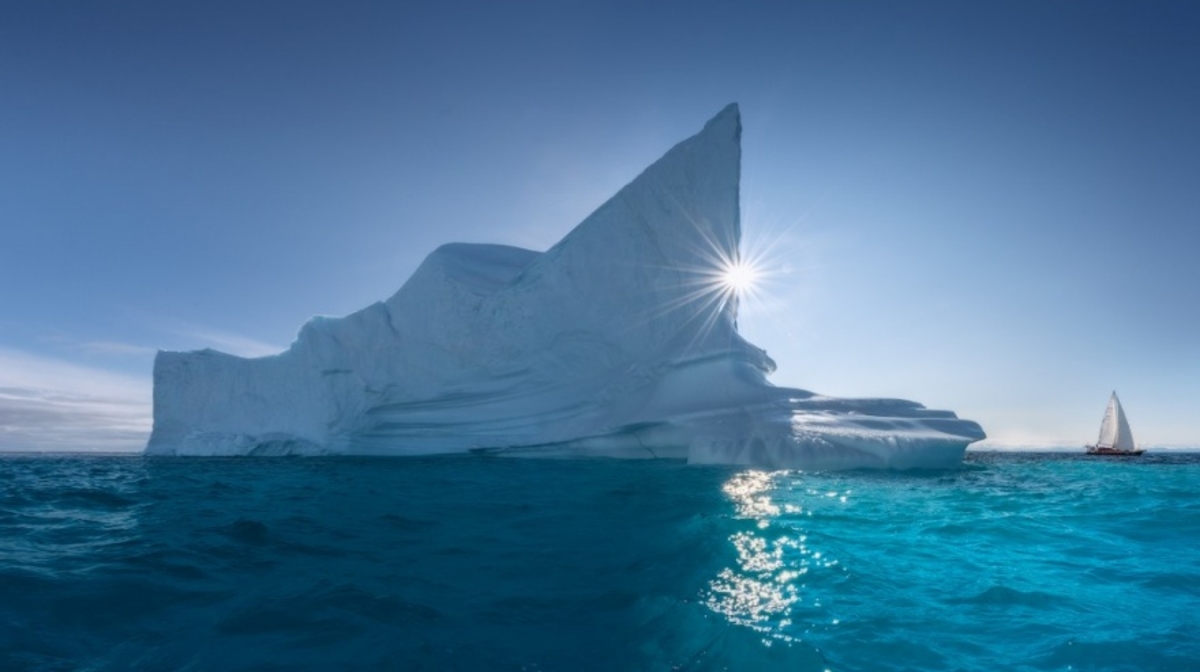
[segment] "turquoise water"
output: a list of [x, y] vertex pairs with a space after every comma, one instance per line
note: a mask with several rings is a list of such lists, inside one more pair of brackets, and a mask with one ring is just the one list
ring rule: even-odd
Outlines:
[[761, 472], [732, 468], [689, 467], [673, 461], [541, 460], [474, 456], [396, 459], [190, 459], [74, 456], [0, 457], [0, 670], [323, 670], [332, 669], [471, 670], [1200, 670], [1200, 455], [1153, 455], [1126, 461], [1059, 455], [973, 453], [960, 470], [916, 474]]

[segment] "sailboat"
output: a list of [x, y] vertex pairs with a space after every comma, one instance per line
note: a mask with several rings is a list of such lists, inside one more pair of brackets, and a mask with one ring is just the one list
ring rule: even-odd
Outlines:
[[1098, 441], [1093, 445], [1086, 446], [1086, 454], [1104, 456], [1137, 456], [1143, 454], [1145, 450], [1136, 448], [1130, 428], [1115, 391], [1111, 396], [1102, 421]]

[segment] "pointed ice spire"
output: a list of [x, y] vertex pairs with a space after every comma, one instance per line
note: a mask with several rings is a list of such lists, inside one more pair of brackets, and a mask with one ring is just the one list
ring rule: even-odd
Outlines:
[[715, 332], [727, 342], [733, 333], [734, 305], [719, 295], [719, 280], [723, 267], [737, 261], [740, 238], [740, 116], [737, 104], [730, 104], [708, 122], [699, 133], [679, 143], [619, 191], [530, 266], [515, 283], [531, 290], [533, 284], [566, 314], [578, 313], [582, 296], [589, 304], [588, 314], [604, 320], [604, 324], [587, 325], [602, 330], [626, 328], [638, 322], [650, 331], [646, 346], [661, 345], [689, 325], [705, 324], [705, 333]]

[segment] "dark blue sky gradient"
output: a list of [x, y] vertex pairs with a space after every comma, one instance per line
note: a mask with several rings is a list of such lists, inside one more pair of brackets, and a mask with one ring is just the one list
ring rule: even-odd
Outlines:
[[26, 2], [0, 5], [0, 349], [149, 380], [152, 350], [222, 347], [251, 354], [286, 345], [308, 315], [347, 313], [393, 293], [432, 248], [449, 241], [499, 242], [545, 249], [642, 169], [731, 100], [741, 103], [744, 125], [743, 224], [747, 239], [775, 239], [769, 305], [746, 305], [742, 330], [780, 362], [777, 382], [844, 396], [897, 395], [960, 411], [1006, 443], [1090, 440], [1112, 387], [1121, 391], [1139, 440], [1200, 444], [1200, 216], [1200, 4], [1189, 2], [946, 2], [905, 3], [631, 2], [454, 3], [152, 2]]

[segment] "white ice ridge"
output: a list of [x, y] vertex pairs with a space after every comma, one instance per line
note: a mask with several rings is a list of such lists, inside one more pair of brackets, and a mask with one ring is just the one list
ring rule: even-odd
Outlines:
[[154, 371], [154, 427], [146, 453], [185, 455], [374, 454], [411, 455], [482, 450], [534, 455], [582, 454], [627, 457], [684, 457], [694, 463], [747, 464], [770, 468], [946, 467], [958, 464], [968, 443], [985, 438], [978, 424], [907, 401], [884, 399], [836, 399], [771, 385], [766, 378], [776, 366], [765, 352], [741, 338], [736, 327], [737, 296], [719, 280], [723, 266], [739, 259], [740, 115], [732, 104], [707, 123], [700, 133], [678, 144], [545, 253], [498, 245], [450, 244], [437, 248], [391, 298], [339, 319], [315, 318], [305, 324], [287, 352], [249, 360], [211, 350], [158, 353]]

